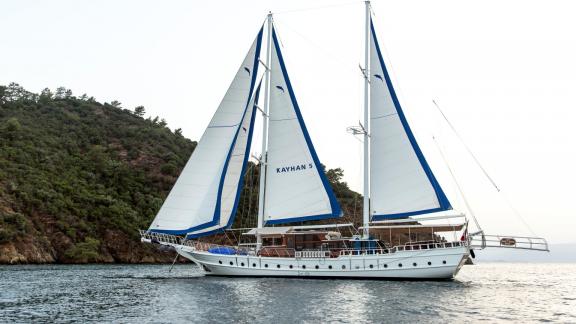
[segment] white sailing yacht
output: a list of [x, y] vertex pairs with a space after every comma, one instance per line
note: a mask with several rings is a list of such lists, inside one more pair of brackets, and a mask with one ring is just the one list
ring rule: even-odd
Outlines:
[[[451, 212], [452, 206], [421, 151], [401, 107], [383, 58], [371, 18], [370, 3], [366, 0], [365, 63], [363, 71], [365, 81], [364, 124], [350, 130], [364, 139], [364, 187], [363, 224], [354, 235], [342, 235], [342, 228], [352, 228], [354, 224], [293, 225], [304, 221], [337, 219], [342, 216], [342, 210], [330, 186], [305, 125], [284, 61], [271, 13], [267, 19], [266, 61], [259, 60], [265, 30], [262, 26], [225, 95], [192, 155], [148, 230], [141, 232], [143, 242], [172, 246], [181, 255], [200, 265], [207, 275], [246, 276], [441, 279], [452, 279], [473, 253], [472, 248], [497, 247], [547, 250], [546, 240], [536, 238], [486, 236], [481, 230], [469, 235], [467, 215]], [[257, 228], [248, 229], [240, 236], [250, 243], [227, 245], [208, 244], [201, 238], [228, 230], [235, 221], [258, 110], [262, 112], [263, 132]], [[258, 69], [265, 69], [263, 108], [258, 104], [262, 81], [258, 81]], [[423, 225], [424, 220], [439, 223]]]

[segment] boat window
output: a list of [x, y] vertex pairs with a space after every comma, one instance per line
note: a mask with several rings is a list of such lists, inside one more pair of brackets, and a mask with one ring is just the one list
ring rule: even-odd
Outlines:
[[429, 261], [428, 264], [429, 266], [433, 264]]
[[416, 267], [417, 265], [417, 263], [412, 263], [414, 264], [412, 265]]
[[230, 264], [231, 265], [235, 264], [231, 261]]
[[387, 268], [389, 266], [386, 264], [384, 264], [384, 268]]
[[242, 261], [241, 266], [244, 266], [244, 263]]
[[256, 267], [256, 263], [253, 263], [253, 267]]
[[346, 269], [346, 266], [344, 265], [342, 265], [342, 269]]
[[289, 268], [292, 269], [293, 267], [293, 265], [289, 265]]
[[332, 265], [329, 265], [328, 268], [331, 269], [332, 269]]
[[268, 268], [268, 264], [265, 264], [265, 268]]
[[280, 268], [281, 267], [279, 263], [277, 266], [277, 268]]
[[319, 266], [317, 265], [316, 264], [315, 269], [319, 269]]
[[443, 260], [443, 264], [446, 264], [446, 260]]
[[373, 265], [371, 264], [370, 263], [369, 268], [373, 268]]
[[402, 267], [402, 263], [400, 263], [399, 262], [398, 267]]
[[218, 264], [222, 264], [222, 261], [220, 259], [218, 262], [220, 263]]
[[306, 265], [302, 265], [302, 269], [306, 269]]

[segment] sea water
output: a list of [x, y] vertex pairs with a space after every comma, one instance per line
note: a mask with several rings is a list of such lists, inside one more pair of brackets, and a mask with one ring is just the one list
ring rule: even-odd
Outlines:
[[465, 266], [454, 281], [413, 281], [331, 280], [263, 278], [231, 278], [205, 277], [192, 265], [178, 265], [170, 272], [170, 265], [78, 265], [0, 266], [0, 322], [12, 323], [29, 322], [87, 322], [158, 323], [196, 322], [211, 323], [319, 323], [323, 322], [346, 323], [388, 323], [411, 322], [432, 323], [485, 321], [489, 323], [505, 321], [518, 322], [576, 322], [576, 264], [481, 263], [473, 266]]

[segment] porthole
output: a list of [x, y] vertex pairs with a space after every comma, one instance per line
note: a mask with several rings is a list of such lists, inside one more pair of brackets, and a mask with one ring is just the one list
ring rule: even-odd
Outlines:
[[222, 264], [222, 261], [220, 259], [218, 262], [220, 263], [218, 264]]
[[228, 263], [230, 263], [230, 265], [234, 265], [234, 263], [232, 261]]
[[371, 268], [372, 270], [373, 266], [372, 263], [371, 265], [370, 263], [369, 268]]
[[413, 263], [413, 266], [416, 267], [417, 265], [417, 263]]
[[263, 265], [266, 267], [264, 268], [268, 268], [268, 264]]
[[329, 265], [328, 268], [331, 269], [332, 269], [332, 265]]
[[242, 266], [246, 265], [242, 262], [241, 265]]
[[361, 268], [357, 265], [354, 267], [357, 269]]
[[319, 269], [319, 266], [317, 265], [316, 264], [315, 269]]
[[447, 263], [446, 260], [443, 260], [443, 264], [446, 264]]
[[383, 265], [385, 269], [386, 268], [389, 266], [386, 264]]
[[342, 269], [346, 269], [346, 266], [344, 265], [342, 265]]
[[281, 267], [279, 263], [277, 266], [277, 268], [280, 268]]
[[302, 265], [302, 269], [306, 269], [306, 265]]
[[254, 266], [252, 267], [256, 267], [256, 263], [251, 264]]
[[429, 261], [428, 264], [430, 266], [433, 264]]
[[401, 262], [400, 264], [399, 262], [398, 267], [402, 267], [403, 266]]
[[293, 265], [289, 265], [289, 268], [292, 269], [293, 267]]

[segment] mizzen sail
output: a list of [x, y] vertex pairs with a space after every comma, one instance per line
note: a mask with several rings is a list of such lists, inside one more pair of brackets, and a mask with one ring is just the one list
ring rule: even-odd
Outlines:
[[413, 215], [437, 212], [451, 209], [451, 205], [428, 164], [409, 126], [394, 89], [383, 59], [372, 22], [370, 22], [371, 31], [370, 42], [370, 189], [370, 207], [372, 220], [404, 218]]

